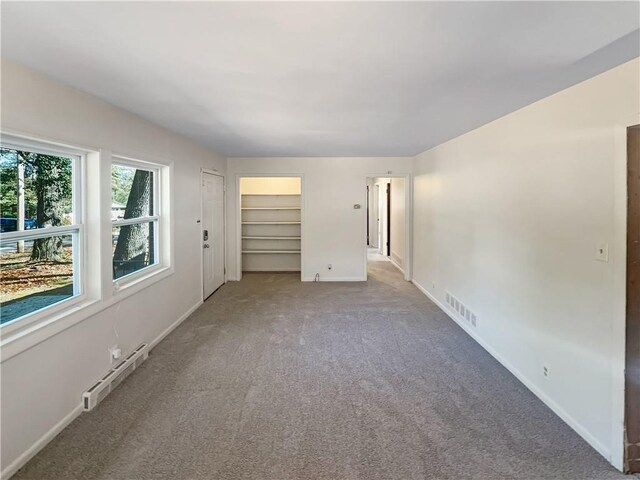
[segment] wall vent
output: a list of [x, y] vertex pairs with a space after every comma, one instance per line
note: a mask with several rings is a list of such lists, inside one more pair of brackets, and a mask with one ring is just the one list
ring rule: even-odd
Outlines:
[[451, 308], [462, 319], [469, 323], [475, 327], [477, 326], [477, 318], [476, 314], [449, 292], [445, 292], [445, 296], [446, 302]]
[[115, 366], [104, 376], [99, 380], [85, 392], [83, 394], [83, 407], [84, 411], [90, 411], [97, 405], [114, 389], [143, 362], [148, 358], [148, 344], [142, 344], [121, 362]]

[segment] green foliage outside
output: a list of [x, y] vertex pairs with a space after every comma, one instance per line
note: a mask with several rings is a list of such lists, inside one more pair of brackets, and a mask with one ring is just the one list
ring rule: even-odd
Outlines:
[[[18, 162], [24, 165], [25, 218], [36, 220], [38, 209], [38, 190], [43, 203], [42, 208], [44, 223], [48, 222], [53, 225], [65, 225], [65, 219], [72, 210], [72, 162], [67, 158], [6, 149], [0, 149], [0, 191], [1, 197], [0, 216], [4, 218], [17, 218], [18, 208]], [[123, 167], [114, 167], [111, 173], [112, 200], [115, 204], [126, 205], [131, 191], [135, 169]]]
[[[0, 151], [0, 189], [2, 195], [0, 209], [2, 218], [18, 218], [18, 180], [19, 164], [24, 170], [24, 186], [25, 226], [34, 225], [38, 227], [68, 225], [72, 220], [73, 163], [71, 158], [3, 148]], [[125, 219], [148, 214], [152, 191], [151, 190], [152, 181], [150, 172], [125, 166], [113, 166], [111, 173], [112, 203], [125, 209]], [[148, 245], [148, 226], [127, 226], [122, 228], [118, 239], [117, 260], [124, 261], [143, 255]], [[60, 261], [63, 248], [62, 238], [53, 236], [34, 240], [31, 255], [31, 261], [49, 260]]]
[[127, 204], [132, 185], [135, 172], [135, 169], [125, 167], [113, 166], [111, 173], [112, 201], [114, 204], [125, 205]]
[[[2, 169], [2, 190], [7, 193], [7, 198], [3, 194], [2, 211], [4, 216], [16, 218], [18, 211], [18, 178], [19, 166], [24, 169], [25, 219], [35, 220], [35, 225], [39, 228], [47, 226], [59, 226], [71, 223], [73, 181], [72, 183], [73, 163], [71, 159], [64, 157], [10, 149], [0, 149], [0, 165]], [[31, 261], [49, 260], [62, 261], [63, 242], [60, 237], [47, 237], [33, 240]]]
[[[73, 173], [74, 163], [71, 158], [5, 148], [0, 148], [0, 215], [3, 220], [3, 231], [15, 230], [18, 222], [4, 219], [18, 219], [18, 193], [19, 171], [23, 170], [24, 213], [25, 229], [62, 226], [81, 221], [73, 218]], [[72, 296], [74, 273], [72, 235], [54, 235], [24, 241], [12, 240], [15, 248], [3, 252], [0, 258], [0, 302], [4, 307], [13, 302], [29, 302], [32, 297], [48, 292], [55, 303], [62, 296]], [[118, 218], [133, 218], [150, 214], [153, 197], [153, 178], [151, 172], [126, 166], [114, 165], [111, 172], [112, 206], [118, 213]], [[114, 279], [154, 263], [153, 250], [153, 231], [148, 222], [117, 227], [118, 234], [114, 236]], [[0, 324], [24, 313], [17, 307], [14, 311], [8, 309], [0, 318]], [[42, 303], [35, 302], [35, 309], [42, 308]], [[24, 303], [24, 309], [32, 303]], [[47, 229], [41, 231], [46, 235]]]
[[[14, 150], [4, 149], [0, 149], [0, 194], [1, 198], [0, 211], [0, 216], [7, 218], [17, 218], [18, 168], [18, 152]], [[35, 191], [35, 184], [33, 176], [27, 176], [25, 170], [25, 218], [35, 218], [36, 213], [37, 199]]]

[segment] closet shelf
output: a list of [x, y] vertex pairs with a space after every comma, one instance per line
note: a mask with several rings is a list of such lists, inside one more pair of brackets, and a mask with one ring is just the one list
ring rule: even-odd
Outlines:
[[302, 250], [243, 250], [242, 253], [245, 254], [300, 254]]
[[299, 225], [302, 223], [298, 221], [243, 221], [242, 224], [245, 225]]
[[263, 240], [299, 240], [302, 238], [299, 236], [242, 236], [242, 239]]
[[301, 263], [301, 229], [302, 223], [301, 219], [302, 207], [300, 193], [278, 193], [276, 189], [273, 193], [241, 194], [239, 207], [241, 212], [240, 220], [241, 224], [241, 261], [243, 271], [299, 271]]

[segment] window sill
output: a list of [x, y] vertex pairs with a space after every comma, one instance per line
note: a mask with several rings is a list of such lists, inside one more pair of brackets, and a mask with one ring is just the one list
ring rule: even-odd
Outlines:
[[29, 349], [67, 329], [85, 320], [139, 292], [171, 276], [174, 272], [173, 267], [161, 267], [120, 287], [112, 297], [104, 300], [96, 299], [90, 299], [78, 302], [63, 310], [54, 313], [39, 321], [26, 325], [22, 328], [18, 327], [5, 335], [0, 329], [0, 363], [5, 361]]
[[113, 296], [118, 299], [125, 298], [130, 295], [139, 291], [168, 276], [173, 273], [173, 269], [170, 267], [159, 265], [155, 265], [139, 271], [129, 276], [126, 276], [113, 282]]

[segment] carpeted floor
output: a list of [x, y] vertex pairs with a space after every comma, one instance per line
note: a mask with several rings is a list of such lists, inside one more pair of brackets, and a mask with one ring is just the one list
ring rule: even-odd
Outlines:
[[367, 252], [367, 258], [368, 262], [376, 262], [380, 261], [389, 262], [389, 258], [385, 256], [380, 253], [379, 249], [378, 249], [374, 247], [368, 247]]
[[402, 276], [389, 262], [371, 262], [368, 283], [300, 283], [298, 274], [246, 274], [242, 282], [225, 284], [213, 297], [152, 351], [150, 359], [91, 413], [82, 415], [16, 475], [15, 479], [305, 479], [563, 479], [625, 479], [469, 337]]

